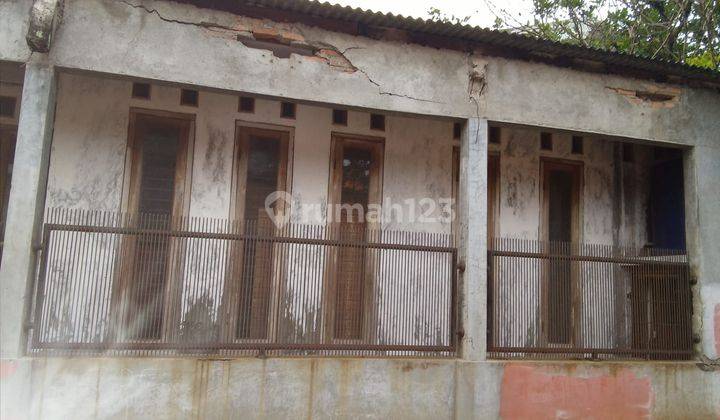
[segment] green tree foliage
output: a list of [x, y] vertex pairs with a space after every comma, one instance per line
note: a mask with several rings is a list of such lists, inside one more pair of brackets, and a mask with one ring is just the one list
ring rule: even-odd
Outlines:
[[[540, 38], [611, 51], [616, 51], [650, 58], [681, 62], [700, 67], [720, 70], [720, 0], [533, 0], [533, 15], [524, 21], [497, 7], [489, 0], [484, 0], [496, 16], [495, 29], [512, 31]], [[446, 16], [436, 9], [431, 9], [429, 13], [433, 19], [461, 23], [468, 21]]]

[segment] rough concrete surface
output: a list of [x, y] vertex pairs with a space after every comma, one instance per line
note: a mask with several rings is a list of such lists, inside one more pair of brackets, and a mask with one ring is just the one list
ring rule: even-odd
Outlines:
[[5, 360], [2, 364], [2, 419], [185, 418], [391, 418], [406, 419], [495, 418], [513, 419], [530, 418], [679, 418], [712, 419], [720, 415], [720, 374], [701, 371], [691, 363], [609, 363], [605, 364], [562, 362], [527, 363], [515, 362], [469, 362], [452, 360], [287, 358], [219, 360], [140, 358], [50, 358]]

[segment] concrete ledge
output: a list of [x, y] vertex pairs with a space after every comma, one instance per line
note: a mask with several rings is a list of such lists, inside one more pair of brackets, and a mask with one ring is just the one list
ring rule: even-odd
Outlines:
[[537, 418], [575, 417], [616, 418], [664, 417], [717, 418], [720, 414], [720, 372], [703, 372], [691, 363], [483, 362], [468, 362], [456, 360], [292, 358], [215, 360], [183, 358], [173, 359], [149, 358], [24, 358], [2, 361], [0, 385], [3, 419], [76, 418], [338, 418], [525, 418], [529, 416]]

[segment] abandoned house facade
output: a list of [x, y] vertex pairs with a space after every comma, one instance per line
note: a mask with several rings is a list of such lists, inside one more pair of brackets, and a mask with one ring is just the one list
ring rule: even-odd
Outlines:
[[507, 418], [720, 416], [720, 277], [720, 187], [720, 74], [694, 67], [557, 44], [496, 31], [405, 18], [307, 1], [0, 0], [0, 163], [3, 241], [0, 265], [1, 406], [3, 418], [105, 418], [109, 417], [226, 418], [241, 413], [260, 418], [310, 417]]

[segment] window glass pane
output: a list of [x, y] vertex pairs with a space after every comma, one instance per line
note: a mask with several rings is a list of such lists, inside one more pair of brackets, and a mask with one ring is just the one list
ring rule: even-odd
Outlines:
[[277, 189], [278, 181], [278, 173], [280, 165], [280, 142], [278, 138], [251, 135], [249, 138], [248, 153], [248, 158], [245, 205], [245, 213], [244, 215], [246, 219], [256, 219], [265, 212], [265, 203], [266, 197]]
[[[370, 151], [365, 149], [349, 147], [345, 147], [343, 152], [342, 173], [341, 204], [355, 205], [359, 203], [365, 213], [368, 207], [370, 183], [370, 172], [372, 161], [372, 155]], [[347, 207], [343, 207], [342, 222], [363, 222], [358, 219], [361, 213], [355, 209], [351, 213], [347, 215]]]

